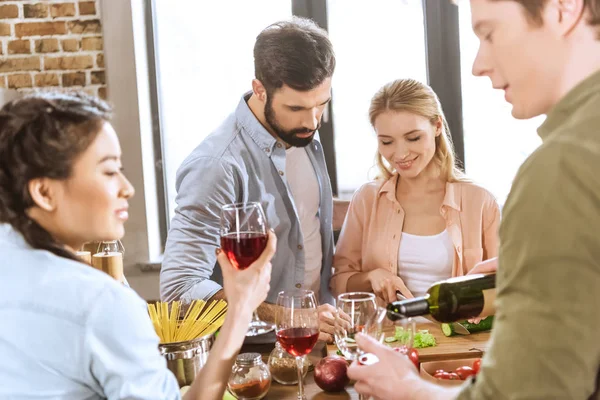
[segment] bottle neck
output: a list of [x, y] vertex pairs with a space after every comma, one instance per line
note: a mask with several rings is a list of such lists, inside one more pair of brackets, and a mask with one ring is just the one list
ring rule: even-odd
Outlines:
[[388, 318], [393, 321], [398, 319], [402, 317], [411, 317], [425, 315], [429, 314], [429, 304], [427, 300], [427, 296], [399, 301], [392, 303], [388, 306], [388, 312]]

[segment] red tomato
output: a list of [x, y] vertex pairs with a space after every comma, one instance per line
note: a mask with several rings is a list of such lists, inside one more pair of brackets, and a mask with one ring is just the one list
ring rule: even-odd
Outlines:
[[435, 374], [446, 372], [446, 371], [442, 369], [439, 369], [435, 371]]
[[458, 373], [452, 372], [447, 375], [449, 375], [449, 379], [452, 380], [459, 380], [461, 379], [459, 375], [457, 374]]
[[481, 359], [476, 359], [473, 363], [472, 368], [475, 374], [479, 373], [481, 363]]
[[418, 351], [416, 349], [412, 348], [411, 348], [408, 353], [408, 357], [413, 363], [417, 369], [418, 371], [420, 366], [419, 359]]
[[450, 373], [446, 372], [442, 372], [440, 373], [436, 373], [434, 376], [435, 378], [440, 379], [450, 379]]
[[472, 375], [475, 375], [475, 372], [472, 367], [468, 366], [463, 366], [456, 369], [455, 372], [462, 380], [468, 379], [467, 378]]

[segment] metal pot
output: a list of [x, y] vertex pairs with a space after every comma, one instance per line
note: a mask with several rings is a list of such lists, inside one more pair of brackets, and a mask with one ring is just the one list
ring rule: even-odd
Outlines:
[[210, 334], [193, 340], [180, 342], [159, 344], [159, 351], [166, 358], [168, 368], [175, 376], [180, 387], [186, 386], [191, 384], [200, 370], [207, 362], [209, 351], [215, 341], [214, 334]]

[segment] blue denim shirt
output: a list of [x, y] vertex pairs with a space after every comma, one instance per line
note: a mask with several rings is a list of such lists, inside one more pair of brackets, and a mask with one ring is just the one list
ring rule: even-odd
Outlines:
[[[216, 264], [215, 248], [219, 245], [220, 207], [229, 203], [256, 201], [261, 203], [270, 226], [278, 237], [277, 251], [272, 261], [272, 274], [267, 302], [275, 303], [279, 291], [303, 287], [305, 274], [305, 257], [301, 227], [294, 201], [285, 176], [286, 158], [285, 146], [274, 138], [260, 123], [249, 108], [246, 102], [251, 94], [245, 93], [236, 110], [187, 157], [177, 172], [176, 187], [177, 191], [175, 216], [171, 222], [160, 277], [161, 296], [162, 300], [209, 298], [222, 288], [222, 277], [220, 269]], [[320, 303], [334, 303], [329, 288], [333, 251], [333, 234], [332, 230], [333, 202], [331, 186], [321, 145], [315, 139], [306, 149], [320, 185], [320, 205], [319, 214], [321, 229], [323, 259], [321, 268]]]
[[62, 258], [45, 251], [31, 248], [19, 233], [7, 224], [0, 224], [0, 253], [3, 259], [0, 263], [0, 399], [63, 399], [67, 400], [118, 399], [180, 399], [180, 394], [176, 379], [166, 366], [166, 361], [158, 352], [158, 338], [149, 319], [145, 302], [130, 289], [118, 283], [107, 275], [86, 265]]

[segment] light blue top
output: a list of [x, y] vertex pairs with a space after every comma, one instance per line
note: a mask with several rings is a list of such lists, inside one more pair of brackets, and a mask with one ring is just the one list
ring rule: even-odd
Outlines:
[[0, 399], [143, 399], [180, 399], [180, 394], [176, 379], [166, 366], [166, 361], [158, 352], [159, 339], [155, 333], [144, 301], [132, 290], [123, 286], [107, 275], [86, 265], [56, 256], [50, 252], [31, 248], [19, 233], [7, 224], [0, 224], [0, 337]]
[[[279, 291], [304, 287], [305, 269], [305, 255], [302, 232], [295, 204], [286, 177], [286, 153], [284, 145], [276, 140], [260, 123], [246, 104], [251, 93], [245, 93], [235, 111], [187, 157], [177, 172], [176, 187], [177, 191], [175, 216], [171, 222], [160, 277], [160, 287], [162, 300], [209, 298], [222, 288], [222, 277], [220, 269], [216, 264], [215, 248], [219, 245], [220, 209], [224, 204], [251, 201], [260, 202], [265, 212], [270, 227], [274, 229], [278, 240], [276, 253], [272, 261], [272, 272], [267, 302], [275, 303]], [[334, 303], [329, 288], [334, 243], [332, 228], [333, 206], [332, 192], [322, 148], [318, 141], [313, 140], [306, 150], [317, 177], [320, 190], [320, 204], [319, 213], [322, 243], [322, 261], [319, 299], [321, 303]], [[197, 120], [201, 127], [201, 117]]]

